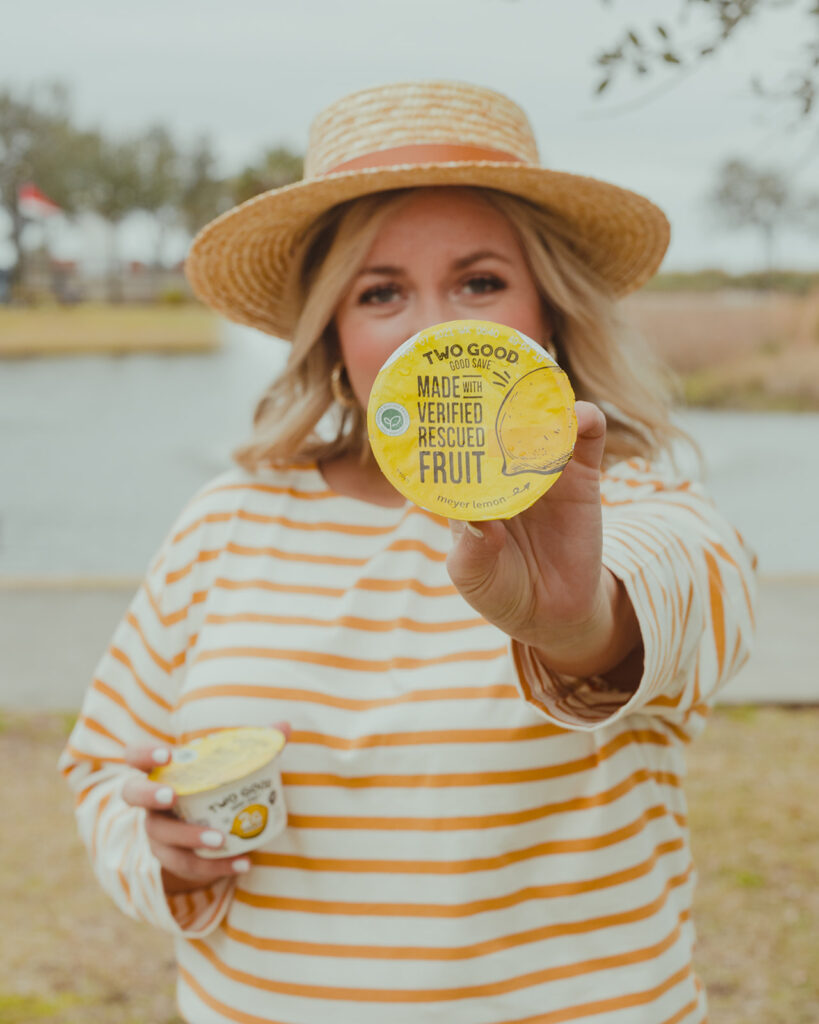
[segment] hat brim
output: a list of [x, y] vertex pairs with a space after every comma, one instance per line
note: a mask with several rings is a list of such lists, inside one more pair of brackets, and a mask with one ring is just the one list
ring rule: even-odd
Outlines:
[[367, 194], [401, 188], [440, 185], [482, 186], [517, 195], [552, 211], [570, 226], [579, 254], [619, 298], [642, 286], [658, 270], [670, 241], [670, 224], [660, 209], [646, 197], [598, 179], [530, 165], [483, 161], [403, 165], [343, 172], [304, 180], [259, 195], [225, 212], [202, 228], [193, 240], [185, 262], [185, 273], [196, 296], [227, 319], [288, 340], [293, 328], [285, 308], [285, 290], [294, 244], [305, 229], [320, 215], [335, 205]]

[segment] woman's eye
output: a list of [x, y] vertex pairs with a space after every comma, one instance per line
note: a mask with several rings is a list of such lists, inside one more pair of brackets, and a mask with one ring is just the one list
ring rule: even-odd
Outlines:
[[376, 285], [364, 291], [359, 298], [358, 304], [366, 304], [381, 305], [389, 302], [393, 295], [397, 294], [397, 288], [391, 284], [385, 285]]
[[465, 283], [464, 287], [472, 294], [486, 294], [506, 288], [504, 282], [499, 278], [494, 275], [488, 274], [483, 274], [469, 278]]

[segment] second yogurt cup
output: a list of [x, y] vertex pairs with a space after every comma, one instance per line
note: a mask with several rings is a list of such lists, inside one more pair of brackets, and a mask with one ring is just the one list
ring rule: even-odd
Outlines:
[[243, 727], [221, 730], [173, 750], [171, 763], [154, 769], [149, 775], [150, 780], [170, 786], [177, 795], [175, 811], [184, 821], [222, 832], [227, 837], [224, 846], [218, 850], [196, 849], [197, 855], [204, 858], [230, 857], [249, 852], [268, 843], [286, 827], [287, 817], [278, 757], [286, 742], [285, 735], [279, 729]]

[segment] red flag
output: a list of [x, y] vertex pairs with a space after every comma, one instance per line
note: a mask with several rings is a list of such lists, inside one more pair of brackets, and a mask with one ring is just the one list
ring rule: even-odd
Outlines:
[[25, 217], [36, 219], [50, 216], [62, 212], [62, 208], [49, 198], [32, 183], [26, 183], [18, 188], [18, 206], [21, 214]]

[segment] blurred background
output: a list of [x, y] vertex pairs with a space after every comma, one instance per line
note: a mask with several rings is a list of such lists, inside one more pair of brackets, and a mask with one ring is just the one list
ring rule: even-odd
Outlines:
[[[692, 830], [701, 868], [701, 969], [712, 995], [715, 1021], [814, 1024], [819, 1018], [819, 832], [814, 807], [819, 591], [819, 8], [814, 0], [417, 0], [405, 3], [258, 0], [142, 2], [137, 9], [95, 0], [32, 0], [3, 11], [0, 63], [0, 765], [28, 782], [17, 790], [18, 825], [0, 871], [5, 914], [27, 925], [4, 930], [11, 943], [0, 960], [0, 1021], [174, 1021], [169, 947], [163, 938], [119, 918], [91, 880], [53, 764], [102, 652], [170, 525], [197, 488], [231, 465], [230, 451], [248, 437], [255, 402], [283, 363], [284, 342], [218, 318], [193, 298], [182, 271], [187, 248], [199, 227], [238, 202], [300, 178], [310, 119], [346, 92], [389, 81], [430, 77], [473, 81], [507, 93], [528, 112], [546, 166], [609, 180], [647, 195], [670, 216], [673, 240], [660, 273], [622, 308], [678, 376], [677, 419], [701, 445], [709, 491], [760, 556], [757, 653], [725, 691], [705, 737], [691, 751]], [[64, 849], [58, 863], [39, 861], [41, 841], [57, 820]], [[67, 900], [56, 917], [49, 894]], [[39, 800], [41, 825], [25, 810]]]

